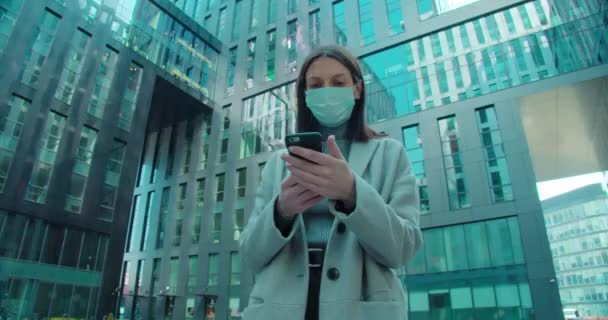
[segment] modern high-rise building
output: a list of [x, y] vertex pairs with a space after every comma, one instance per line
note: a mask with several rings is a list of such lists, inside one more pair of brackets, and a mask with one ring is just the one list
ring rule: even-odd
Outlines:
[[[396, 271], [406, 288], [411, 319], [562, 319], [562, 306], [540, 202], [536, 190], [536, 166], [526, 129], [531, 123], [527, 96], [589, 81], [606, 85], [608, 73], [608, 4], [600, 0], [474, 1], [404, 0], [86, 0], [13, 0], [0, 3], [0, 105], [3, 117], [0, 176], [1, 189], [0, 248], [0, 275], [2, 302], [29, 318], [61, 317], [98, 318], [113, 311], [123, 319], [236, 319], [245, 307], [254, 278], [238, 255], [238, 239], [252, 209], [254, 194], [264, 163], [272, 151], [282, 148], [284, 136], [295, 130], [295, 81], [301, 62], [313, 46], [342, 44], [361, 60], [366, 88], [368, 123], [403, 143], [419, 182], [424, 246], [408, 265]], [[103, 266], [87, 269], [89, 232], [108, 242]], [[44, 259], [49, 246], [60, 249], [58, 261], [78, 255], [78, 268]], [[40, 235], [40, 253], [30, 260], [27, 254], [28, 232]], [[83, 231], [80, 247], [67, 236]], [[49, 272], [21, 272], [36, 267]], [[608, 101], [597, 98], [598, 104], [608, 107]], [[109, 207], [110, 189], [115, 195]]]
[[592, 184], [543, 201], [542, 205], [556, 273], [560, 290], [560, 294], [564, 308], [569, 308], [578, 311], [580, 316], [608, 316], [608, 185]]

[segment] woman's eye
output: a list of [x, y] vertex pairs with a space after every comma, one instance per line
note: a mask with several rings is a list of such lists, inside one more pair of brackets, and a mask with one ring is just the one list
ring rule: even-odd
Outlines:
[[310, 87], [310, 89], [315, 89], [320, 88], [320, 84], [314, 83], [316, 84], [311, 84]]
[[334, 83], [336, 87], [337, 86], [339, 87], [344, 86], [344, 82], [340, 81], [338, 81]]

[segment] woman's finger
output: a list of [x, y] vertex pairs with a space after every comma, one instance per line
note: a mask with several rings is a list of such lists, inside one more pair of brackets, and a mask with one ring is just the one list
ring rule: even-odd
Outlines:
[[324, 186], [326, 182], [325, 178], [322, 178], [311, 173], [294, 167], [290, 167], [289, 169], [296, 178], [297, 181], [303, 181], [307, 183], [309, 185], [320, 186]]
[[324, 199], [321, 195], [314, 197], [306, 201], [303, 205], [304, 208], [309, 208], [317, 204], [323, 200]]

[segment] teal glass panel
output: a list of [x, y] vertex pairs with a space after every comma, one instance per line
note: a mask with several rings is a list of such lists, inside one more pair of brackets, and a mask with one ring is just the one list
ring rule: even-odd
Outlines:
[[488, 234], [489, 248], [491, 255], [492, 266], [496, 266], [508, 265], [514, 263], [511, 236], [508, 224], [506, 220], [493, 220], [486, 222]]
[[489, 267], [491, 266], [488, 243], [488, 237], [485, 223], [481, 222], [477, 223], [467, 224], [463, 227], [465, 228], [465, 236], [467, 248], [467, 253], [470, 268], [473, 269]]
[[359, 15], [359, 19], [361, 36], [361, 45], [364, 46], [375, 42], [375, 36], [372, 5], [372, 0], [358, 0]]
[[401, 1], [399, 0], [386, 0], [386, 6], [389, 25], [391, 34], [398, 34], [404, 31], [404, 26], [402, 14]]
[[440, 272], [444, 272], [447, 270], [446, 261], [446, 256], [445, 251], [443, 234], [442, 230], [438, 228], [439, 229], [424, 230], [424, 245], [426, 257], [427, 271], [429, 273]]
[[348, 42], [346, 27], [346, 18], [344, 2], [343, 0], [333, 3], [333, 9], [334, 31], [334, 37], [335, 43], [339, 45], [346, 46]]
[[451, 271], [458, 270], [465, 270], [469, 268], [468, 265], [467, 256], [462, 253], [467, 251], [465, 240], [464, 229], [462, 225], [458, 225], [445, 228], [443, 228], [444, 232], [444, 236], [446, 255], [447, 269]]
[[418, 11], [421, 21], [429, 18], [433, 16], [434, 14], [434, 9], [432, 0], [419, 0], [417, 1]]

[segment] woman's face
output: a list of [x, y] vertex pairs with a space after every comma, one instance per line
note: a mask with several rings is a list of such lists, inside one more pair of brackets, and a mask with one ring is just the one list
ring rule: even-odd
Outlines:
[[313, 62], [309, 67], [306, 73], [306, 90], [310, 90], [327, 87], [354, 87], [353, 94], [355, 99], [359, 99], [361, 92], [361, 85], [353, 83], [352, 76], [349, 70], [342, 64], [333, 58], [325, 57], [320, 57]]

